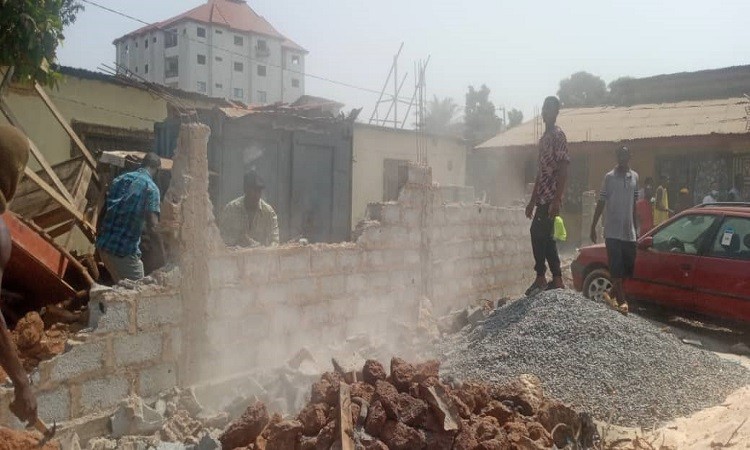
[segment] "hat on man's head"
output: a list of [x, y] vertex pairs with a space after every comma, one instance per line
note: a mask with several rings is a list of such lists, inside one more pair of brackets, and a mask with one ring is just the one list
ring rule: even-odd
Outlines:
[[263, 180], [254, 170], [250, 170], [245, 174], [244, 179], [244, 188], [255, 188], [262, 189], [266, 187]]
[[17, 186], [23, 174], [28, 160], [30, 149], [30, 142], [27, 136], [13, 126], [0, 126], [0, 214], [4, 213], [8, 204], [12, 199], [15, 194]]

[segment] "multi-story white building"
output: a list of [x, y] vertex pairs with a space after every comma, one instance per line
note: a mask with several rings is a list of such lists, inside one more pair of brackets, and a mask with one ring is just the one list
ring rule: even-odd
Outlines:
[[268, 104], [278, 102], [292, 103], [305, 93], [305, 60], [306, 50], [281, 34], [243, 0], [210, 0], [205, 4], [172, 18], [137, 30], [115, 40], [117, 63], [149, 81], [180, 89], [252, 104]]

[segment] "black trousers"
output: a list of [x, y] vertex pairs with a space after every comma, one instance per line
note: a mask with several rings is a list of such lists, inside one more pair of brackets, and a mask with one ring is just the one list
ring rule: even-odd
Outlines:
[[554, 219], [549, 217], [549, 205], [538, 205], [533, 219], [530, 231], [531, 236], [532, 248], [535, 261], [535, 270], [538, 276], [544, 276], [546, 273], [546, 266], [548, 263], [551, 274], [556, 277], [562, 277], [561, 264], [556, 243], [553, 238], [554, 224]]

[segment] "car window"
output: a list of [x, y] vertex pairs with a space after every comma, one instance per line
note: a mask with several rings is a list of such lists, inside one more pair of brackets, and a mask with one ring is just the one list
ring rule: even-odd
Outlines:
[[722, 224], [715, 238], [709, 251], [709, 256], [722, 258], [750, 260], [750, 218], [734, 217], [727, 217]]
[[716, 221], [716, 216], [706, 215], [687, 215], [676, 220], [654, 234], [653, 249], [658, 252], [667, 252], [689, 254], [693, 255], [698, 254], [702, 244], [710, 233], [713, 225]]

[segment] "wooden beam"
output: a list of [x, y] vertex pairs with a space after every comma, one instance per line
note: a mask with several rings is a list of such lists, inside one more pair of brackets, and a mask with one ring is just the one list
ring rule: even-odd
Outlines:
[[[31, 139], [29, 138], [30, 149], [31, 153], [38, 162], [44, 171], [49, 177], [56, 188], [70, 203], [73, 203], [73, 198], [41, 152]], [[5, 116], [11, 124], [23, 132], [28, 136], [28, 135], [7, 104], [4, 99], [0, 99], [0, 108]]]
[[62, 195], [58, 193], [31, 169], [27, 167], [25, 169], [25, 175], [35, 183], [51, 197], [55, 201], [73, 216], [76, 220], [83, 232], [92, 243], [96, 237], [95, 231], [93, 229], [80, 212], [75, 209], [73, 205], [68, 202]]
[[42, 87], [37, 83], [35, 83], [34, 88], [40, 97], [76, 145], [83, 155], [86, 161], [93, 171], [92, 175], [95, 181], [99, 183], [98, 175], [96, 172], [96, 160], [75, 132], [67, 121], [62, 115]]
[[340, 382], [339, 397], [339, 427], [340, 433], [339, 437], [341, 444], [341, 450], [355, 450], [355, 443], [353, 437], [353, 422], [351, 410], [351, 397], [350, 386], [344, 382]]

